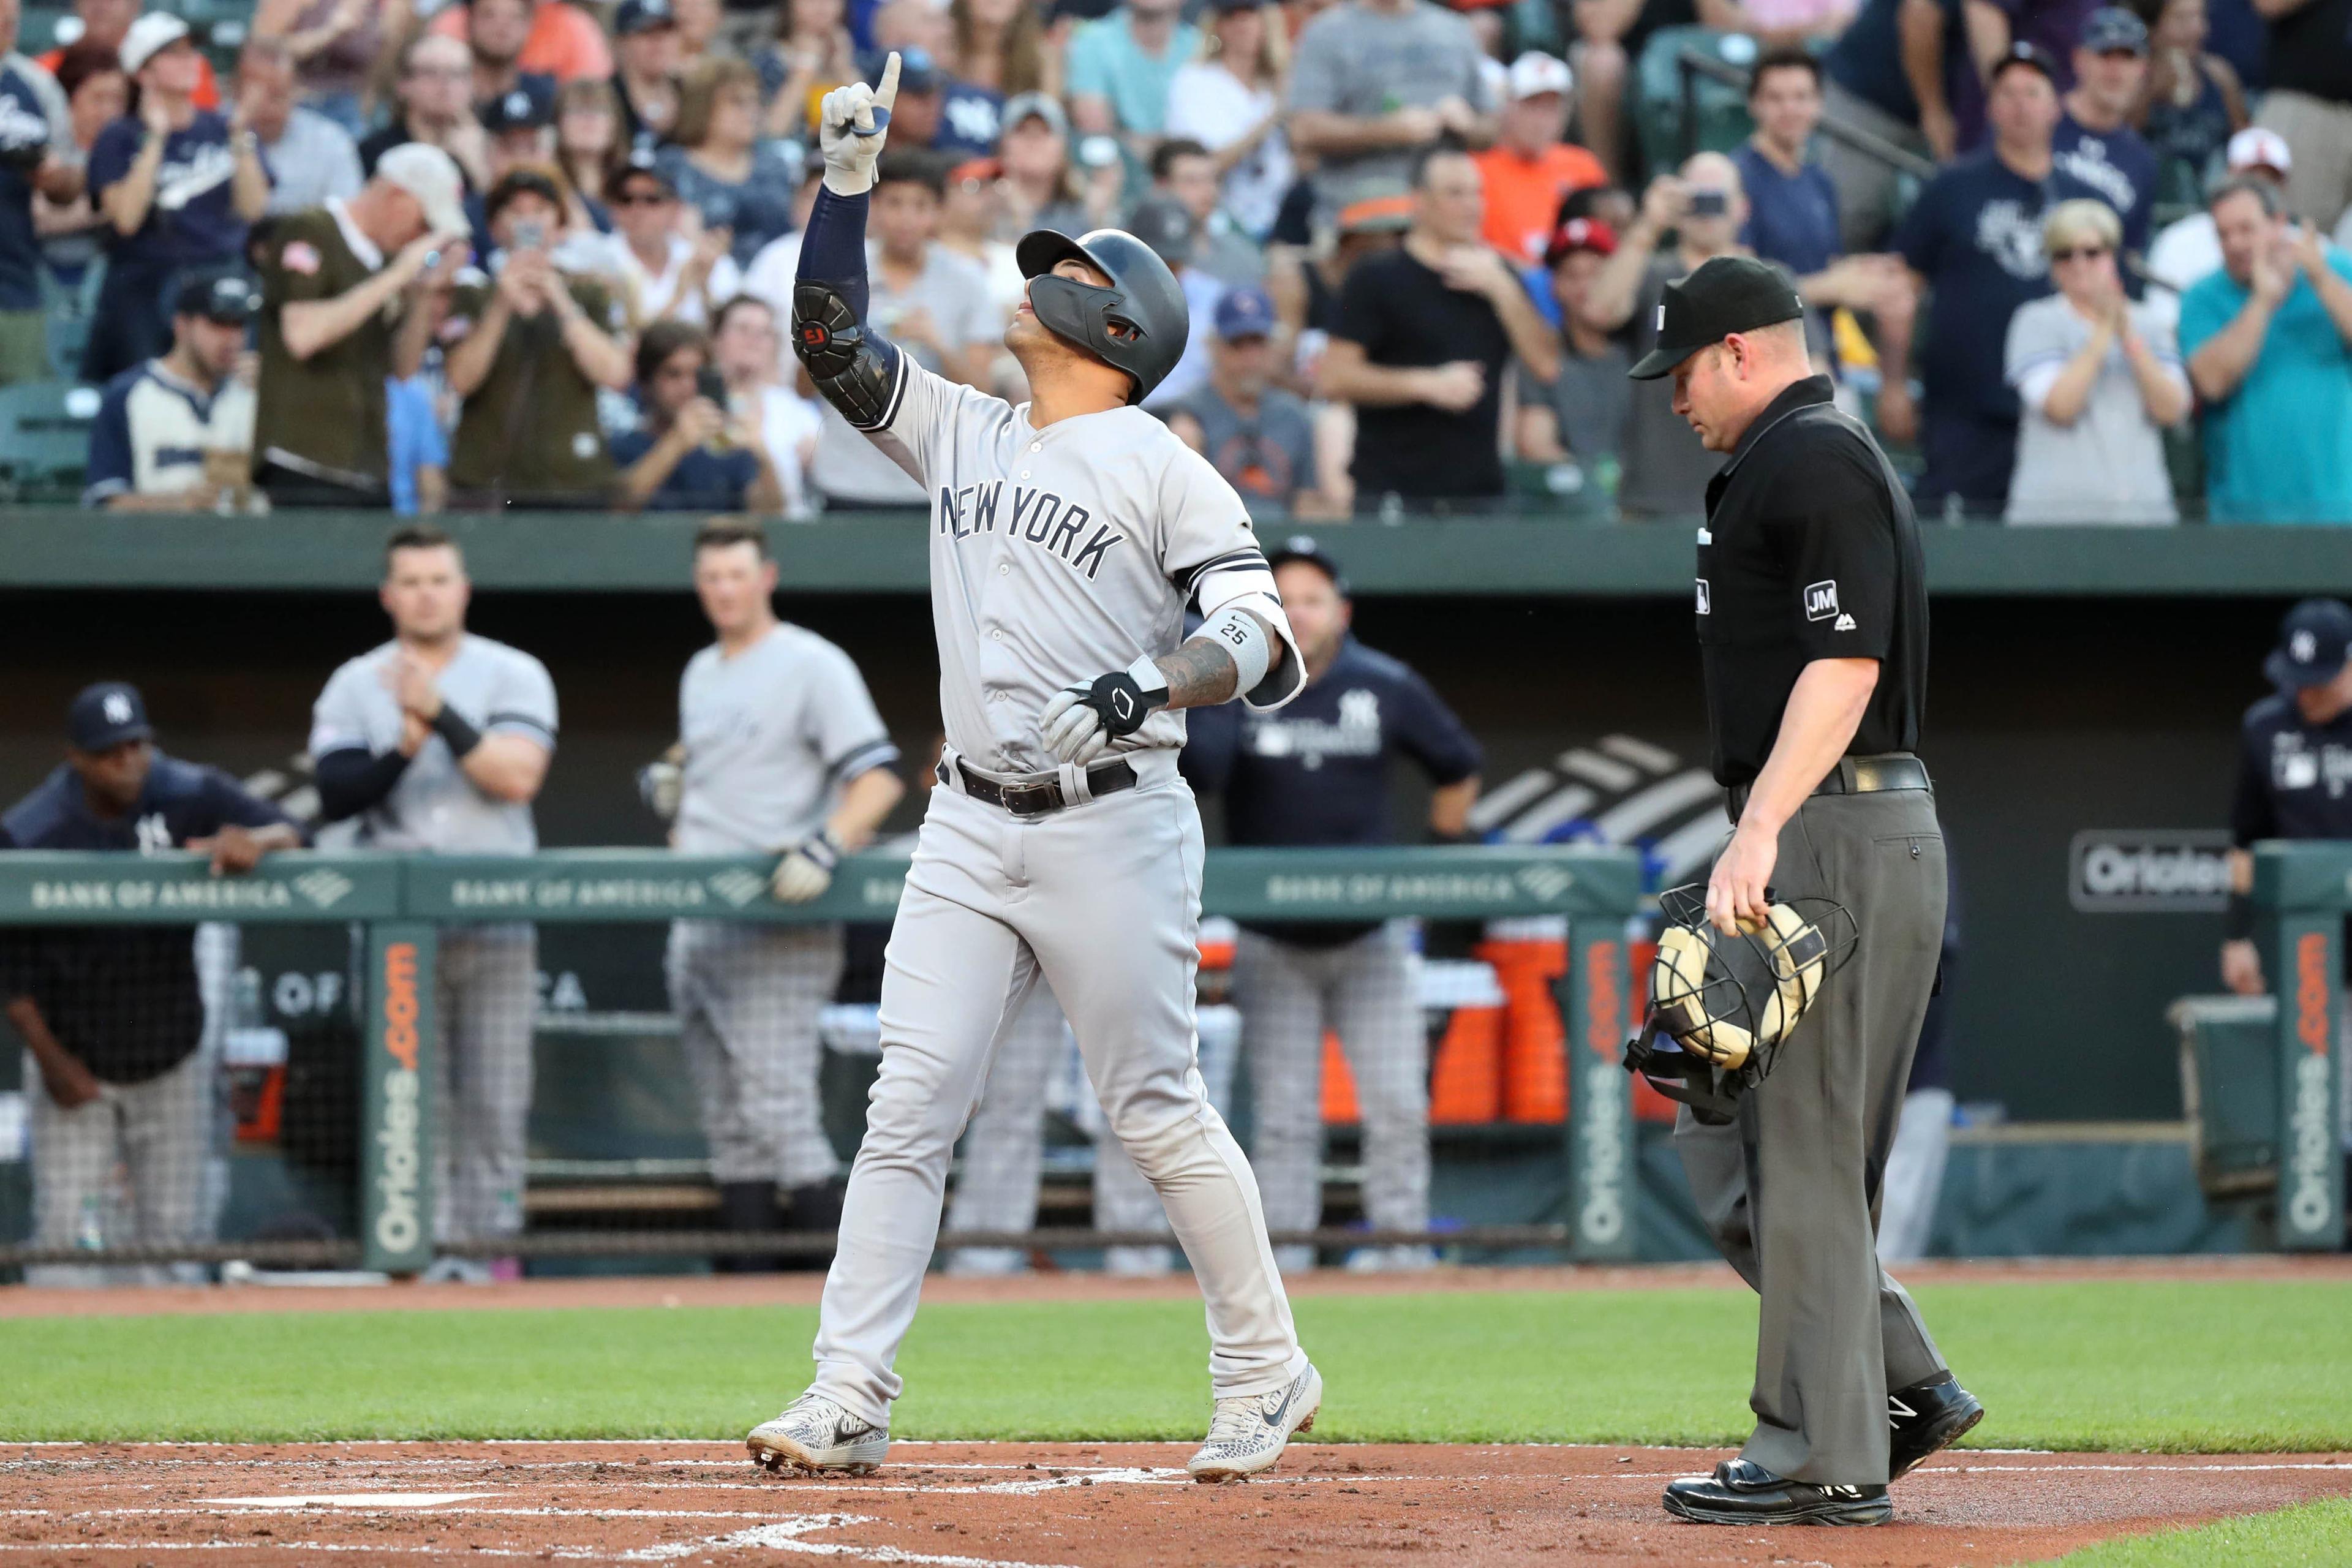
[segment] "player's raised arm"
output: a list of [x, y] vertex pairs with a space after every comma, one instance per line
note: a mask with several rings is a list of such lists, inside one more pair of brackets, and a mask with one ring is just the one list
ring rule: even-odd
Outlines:
[[890, 423], [908, 363], [897, 348], [865, 325], [867, 300], [866, 227], [868, 199], [898, 85], [900, 60], [895, 52], [889, 56], [877, 86], [856, 83], [829, 91], [820, 105], [820, 142], [826, 171], [805, 228], [794, 289], [792, 330], [793, 348], [820, 393], [857, 429], [871, 432]]

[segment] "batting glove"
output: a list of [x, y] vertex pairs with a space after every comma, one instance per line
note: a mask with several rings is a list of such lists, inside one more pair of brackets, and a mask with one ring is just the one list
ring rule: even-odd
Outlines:
[[826, 169], [825, 186], [839, 195], [853, 196], [868, 191], [873, 184], [875, 166], [883, 147], [899, 77], [899, 58], [895, 50], [887, 58], [877, 86], [856, 82], [827, 92], [820, 103], [819, 141]]
[[674, 820], [681, 805], [683, 776], [683, 747], [675, 746], [639, 771], [637, 780], [642, 800], [663, 821]]
[[1139, 658], [1126, 670], [1101, 675], [1089, 683], [1074, 686], [1057, 694], [1042, 712], [1037, 723], [1048, 752], [1060, 762], [1083, 766], [1103, 753], [1111, 742], [1135, 733], [1152, 712], [1169, 702], [1167, 680], [1149, 656]]
[[772, 877], [772, 895], [780, 902], [798, 904], [814, 900], [826, 891], [842, 856], [842, 847], [828, 831], [822, 830], [784, 853]]

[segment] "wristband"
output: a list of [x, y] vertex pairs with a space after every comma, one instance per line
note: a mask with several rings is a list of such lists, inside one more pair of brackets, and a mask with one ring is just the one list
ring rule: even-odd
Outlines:
[[446, 701], [431, 723], [431, 729], [446, 742], [454, 756], [462, 759], [480, 743], [482, 735], [451, 707]]
[[2225, 909], [2224, 931], [2228, 941], [2251, 940], [2255, 932], [2254, 909], [2248, 895], [2233, 893], [2229, 896]]

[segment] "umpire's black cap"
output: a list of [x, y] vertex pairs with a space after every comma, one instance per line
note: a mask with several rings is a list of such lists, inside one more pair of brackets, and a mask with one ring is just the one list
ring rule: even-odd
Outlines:
[[1279, 547], [1267, 553], [1268, 569], [1276, 569], [1287, 563], [1299, 563], [1313, 565], [1330, 580], [1336, 592], [1342, 597], [1349, 596], [1349, 584], [1338, 562], [1310, 535], [1301, 533], [1288, 536]]
[[104, 681], [89, 685], [75, 697], [68, 708], [67, 719], [68, 740], [76, 750], [91, 753], [101, 752], [126, 742], [152, 738], [152, 733], [142, 695], [136, 688], [126, 682]]
[[1749, 331], [1801, 318], [1805, 308], [1789, 277], [1769, 264], [1750, 257], [1713, 257], [1685, 277], [1666, 285], [1658, 310], [1656, 346], [1628, 372], [1633, 379], [1651, 380], [1666, 376], [1691, 355], [1733, 333]]
[[2352, 658], [2352, 606], [2335, 599], [2312, 598], [2296, 605], [2281, 622], [2279, 647], [2265, 660], [2265, 673], [2279, 690], [2288, 692], [2325, 684], [2336, 679]]

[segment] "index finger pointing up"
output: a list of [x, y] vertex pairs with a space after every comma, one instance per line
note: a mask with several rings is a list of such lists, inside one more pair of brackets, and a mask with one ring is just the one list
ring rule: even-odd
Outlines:
[[888, 55], [879, 80], [874, 89], [871, 101], [876, 110], [886, 110], [893, 108], [900, 73], [900, 57], [895, 49]]

